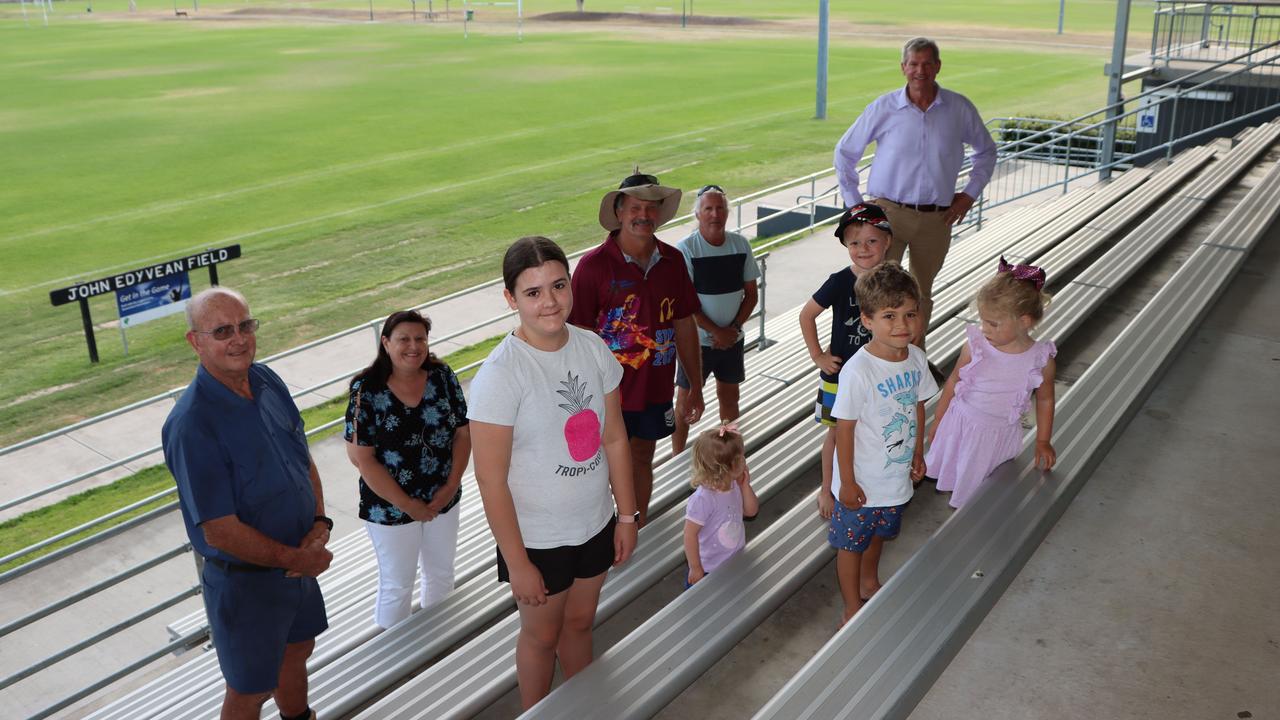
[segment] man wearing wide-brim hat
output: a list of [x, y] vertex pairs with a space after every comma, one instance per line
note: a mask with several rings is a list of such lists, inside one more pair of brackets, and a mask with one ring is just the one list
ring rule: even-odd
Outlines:
[[637, 173], [624, 179], [617, 190], [607, 192], [600, 203], [599, 222], [609, 233], [603, 244], [583, 256], [572, 275], [573, 305], [569, 321], [600, 334], [624, 369], [620, 395], [632, 454], [634, 483], [641, 524], [646, 520], [653, 479], [652, 464], [656, 441], [671, 435], [675, 427], [674, 386], [676, 357], [696, 384], [690, 390], [688, 408], [679, 408], [691, 424], [699, 419], [703, 410], [699, 340], [693, 314], [701, 307], [680, 251], [656, 238], [655, 231], [675, 216], [680, 203], [681, 190], [660, 185], [656, 177]]

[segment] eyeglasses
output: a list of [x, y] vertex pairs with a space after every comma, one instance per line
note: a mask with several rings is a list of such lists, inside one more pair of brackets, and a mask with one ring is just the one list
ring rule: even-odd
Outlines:
[[260, 320], [250, 318], [234, 325], [231, 324], [219, 326], [209, 331], [193, 331], [198, 334], [206, 334], [211, 335], [216, 341], [226, 341], [232, 338], [237, 332], [243, 336], [250, 336], [254, 335], [260, 326]]
[[716, 192], [722, 194], [726, 194], [722, 187], [714, 184], [709, 184], [698, 190], [697, 196], [700, 197], [708, 192]]

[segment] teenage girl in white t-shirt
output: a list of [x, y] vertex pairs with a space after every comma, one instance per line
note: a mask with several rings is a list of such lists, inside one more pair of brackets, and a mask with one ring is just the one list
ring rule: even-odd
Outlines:
[[623, 370], [599, 336], [566, 323], [572, 306], [569, 265], [561, 248], [544, 237], [525, 237], [510, 246], [503, 261], [504, 297], [519, 316], [519, 326], [493, 350], [471, 385], [469, 407], [476, 478], [486, 514], [498, 548], [499, 581], [510, 582], [522, 622], [517, 644], [517, 673], [522, 703], [526, 709], [548, 694], [557, 658], [566, 679], [585, 668], [592, 660], [592, 630], [599, 596], [608, 568], [626, 562], [637, 544], [637, 516], [628, 445], [618, 389]]

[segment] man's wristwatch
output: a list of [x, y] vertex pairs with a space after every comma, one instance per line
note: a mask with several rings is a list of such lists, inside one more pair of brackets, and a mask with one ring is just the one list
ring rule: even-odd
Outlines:
[[625, 524], [633, 524], [638, 523], [640, 516], [639, 510], [629, 515], [618, 513], [617, 522]]
[[334, 524], [332, 519], [324, 515], [315, 515], [313, 523], [324, 523], [329, 531], [332, 531]]

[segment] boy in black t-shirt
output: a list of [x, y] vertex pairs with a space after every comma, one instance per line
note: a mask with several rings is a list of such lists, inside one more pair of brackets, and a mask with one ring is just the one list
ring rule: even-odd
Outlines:
[[[845, 211], [834, 234], [848, 250], [851, 265], [830, 275], [801, 310], [800, 323], [803, 337], [811, 357], [820, 370], [821, 381], [815, 408], [815, 420], [828, 427], [822, 450], [822, 490], [818, 498], [819, 512], [822, 518], [829, 519], [833, 508], [831, 490], [836, 421], [830, 414], [837, 390], [840, 367], [864, 344], [870, 341], [870, 335], [860, 322], [860, 310], [853, 290], [857, 277], [884, 261], [892, 239], [892, 231], [886, 215], [879, 205], [864, 202]], [[818, 341], [816, 318], [829, 306], [832, 310], [831, 345], [825, 352]]]

